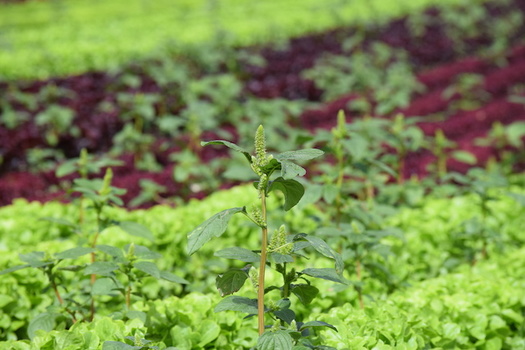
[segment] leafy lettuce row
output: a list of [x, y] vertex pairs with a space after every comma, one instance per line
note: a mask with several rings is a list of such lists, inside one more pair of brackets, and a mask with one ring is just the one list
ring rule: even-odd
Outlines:
[[[399, 279], [401, 288], [390, 297], [380, 282], [372, 281], [363, 289], [367, 302], [365, 316], [380, 305], [390, 305], [397, 302], [399, 295], [418, 295], [427, 302], [442, 298], [427, 291], [438, 285], [433, 283], [446, 283], [445, 291], [460, 287], [451, 276], [471, 281], [473, 286], [482, 286], [480, 291], [503, 288], [523, 290], [523, 281], [519, 279], [520, 265], [523, 261], [518, 250], [524, 239], [522, 228], [525, 227], [523, 209], [510, 193], [524, 194], [523, 189], [507, 187], [491, 194], [498, 199], [490, 203], [495, 215], [487, 220], [487, 225], [498, 230], [502, 239], [489, 249], [488, 259], [479, 261], [470, 273], [470, 264], [458, 250], [454, 235], [472, 225], [471, 219], [479, 216], [479, 207], [472, 195], [446, 199], [425, 199], [420, 208], [403, 210], [388, 219], [387, 223], [404, 231], [404, 241], [385, 238], [393, 253], [387, 261], [393, 275]], [[145, 297], [144, 301], [136, 302], [133, 307], [150, 315], [152, 309], [165, 309], [167, 304], [176, 302], [182, 305], [189, 305], [200, 295], [214, 305], [218, 299], [217, 291], [210, 291], [209, 286], [214, 284], [213, 276], [228, 268], [224, 261], [213, 257], [212, 247], [205, 247], [202, 254], [189, 258], [184, 251], [187, 233], [206, 217], [227, 207], [237, 206], [253, 189], [243, 186], [217, 193], [203, 201], [196, 201], [176, 209], [159, 206], [148, 210], [126, 211], [113, 208], [106, 213], [116, 220], [133, 220], [150, 228], [155, 237], [155, 243], [127, 235], [115, 227], [102, 234], [100, 243], [123, 247], [133, 241], [137, 244], [143, 244], [163, 255], [158, 263], [159, 269], [171, 271], [187, 279], [192, 283], [184, 289], [151, 279], [144, 279], [141, 291]], [[40, 217], [68, 218], [72, 221], [77, 214], [75, 206], [55, 203], [40, 204], [18, 201], [13, 205], [0, 209], [0, 270], [16, 265], [19, 254], [36, 250], [53, 253], [77, 246], [78, 235], [57, 222], [39, 221]], [[25, 269], [0, 276], [0, 339], [26, 338], [28, 323], [54, 302], [52, 292], [46, 290], [49, 284], [44, 275], [35, 269]], [[319, 300], [297, 312], [304, 316], [321, 311], [353, 308], [347, 302], [357, 305], [355, 291], [351, 288], [336, 288], [330, 285]], [[312, 232], [323, 215], [315, 207], [309, 206], [300, 210], [296, 210], [287, 224], [298, 232]], [[231, 227], [225, 235], [225, 240], [213, 247], [218, 249], [242, 240], [249, 243], [253, 236], [254, 228], [233, 219]], [[210, 312], [203, 318], [213, 320], [221, 329], [242, 334], [248, 332], [239, 324], [223, 324], [222, 315]], [[190, 338], [200, 333], [198, 321], [185, 321], [186, 327], [178, 323], [181, 319], [180, 314], [172, 319], [170, 324], [186, 328]], [[119, 311], [119, 302], [108, 296], [99, 315], [109, 315]], [[66, 286], [76, 286], [86, 282], [82, 275], [68, 273], [62, 283]], [[492, 298], [491, 302], [502, 305], [515, 296], [497, 292], [480, 297]], [[160, 335], [160, 330], [153, 331], [153, 318], [148, 315], [147, 330]], [[344, 276], [353, 284], [355, 277], [350, 265]], [[434, 280], [443, 282], [417, 282], [438, 275], [445, 275]], [[484, 278], [496, 282], [492, 287], [482, 284]], [[187, 312], [201, 320], [201, 310]], [[231, 343], [241, 335], [231, 335], [225, 343]], [[472, 287], [469, 293], [476, 299], [476, 288]], [[409, 303], [403, 300], [403, 309], [409, 310]], [[322, 261], [311, 261], [312, 265], [322, 265]], [[380, 309], [379, 314], [392, 314]], [[512, 309], [519, 313], [518, 305]], [[445, 307], [443, 314], [451, 311]], [[272, 205], [283, 205], [275, 201]]]
[[[525, 249], [520, 249], [506, 256], [496, 256], [490, 261], [486, 261], [473, 268], [465, 265], [456, 272], [420, 282], [405, 290], [397, 292], [387, 299], [371, 303], [364, 311], [349, 303], [331, 308], [329, 312], [310, 315], [335, 325], [339, 332], [327, 330], [319, 334], [325, 344], [341, 349], [402, 349], [413, 350], [426, 348], [491, 349], [518, 349], [525, 346], [525, 336], [523, 328], [525, 304], [522, 291], [525, 287]], [[243, 321], [233, 317], [228, 313], [215, 313], [212, 308], [220, 296], [193, 293], [184, 298], [171, 297], [167, 299], [136, 303], [133, 307], [145, 313], [146, 317], [123, 321], [100, 317], [93, 322], [76, 324], [69, 330], [55, 330], [47, 333], [39, 331], [33, 341], [4, 341], [0, 346], [23, 350], [56, 349], [131, 349], [135, 346], [151, 346], [144, 349], [164, 349], [170, 346], [180, 349], [249, 349], [258, 335], [253, 327], [242, 327], [255, 320]]]
[[524, 317], [525, 301], [523, 297], [525, 264], [525, 249], [520, 249], [506, 256], [495, 256], [492, 260], [484, 262], [473, 268], [465, 265], [456, 272], [420, 282], [405, 290], [395, 293], [387, 299], [372, 304], [364, 311], [349, 303], [340, 307], [332, 308], [327, 314], [313, 315], [338, 327], [338, 333], [323, 332], [325, 343], [340, 349], [376, 349], [380, 350], [399, 349], [498, 349], [519, 349], [525, 347]]

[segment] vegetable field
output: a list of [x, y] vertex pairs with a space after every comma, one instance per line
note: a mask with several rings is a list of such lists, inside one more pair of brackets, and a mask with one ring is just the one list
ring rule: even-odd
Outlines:
[[[0, 1], [0, 48], [0, 164], [0, 349], [265, 349], [430, 349], [525, 349], [525, 0], [424, 2], [339, 1], [295, 3], [291, 0], [282, 2], [215, 1], [134, 3], [52, 0], [46, 1]], [[107, 34], [101, 37], [100, 22], [109, 23]]]

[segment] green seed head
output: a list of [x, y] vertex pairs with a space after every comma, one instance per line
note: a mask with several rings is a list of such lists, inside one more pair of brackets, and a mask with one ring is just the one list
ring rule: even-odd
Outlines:
[[109, 194], [111, 191], [111, 184], [113, 176], [113, 173], [111, 168], [108, 168], [106, 171], [101, 189], [99, 190], [99, 194], [104, 196], [109, 195]]

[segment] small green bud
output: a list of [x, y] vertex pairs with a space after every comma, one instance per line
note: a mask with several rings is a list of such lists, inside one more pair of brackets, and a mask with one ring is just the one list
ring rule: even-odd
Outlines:
[[273, 325], [270, 330], [271, 332], [275, 332], [281, 329], [280, 320], [276, 319]]
[[255, 267], [251, 266], [248, 273], [250, 280], [254, 289], [257, 291], [259, 286], [259, 276], [258, 271]]
[[266, 190], [268, 186], [268, 177], [266, 174], [262, 174], [260, 177], [260, 178], [257, 189], [259, 194], [260, 199], [261, 197], [266, 195]]
[[268, 248], [269, 252], [274, 252], [282, 254], [290, 254], [293, 250], [293, 243], [287, 243], [286, 238], [286, 228], [282, 224], [278, 231], [276, 230], [272, 236]]
[[254, 207], [252, 210], [252, 218], [255, 223], [259, 226], [262, 227], [266, 227], [266, 222], [265, 222], [260, 209], [258, 207]]
[[132, 243], [129, 245], [128, 252], [128, 258], [130, 261], [133, 257], [134, 259], [135, 253], [135, 247], [134, 243]]
[[351, 225], [352, 229], [355, 234], [361, 234], [363, 230], [362, 229], [355, 221], [351, 223]]
[[347, 132], [346, 127], [346, 118], [345, 114], [343, 110], [339, 110], [337, 117], [337, 125], [336, 127], [332, 129], [332, 133], [336, 138], [341, 139], [345, 137]]
[[266, 143], [265, 138], [264, 129], [262, 125], [260, 125], [257, 130], [256, 132], [255, 139], [255, 155], [260, 166], [263, 166], [267, 164], [262, 164], [267, 161], [266, 152]]
[[108, 168], [104, 177], [102, 186], [100, 190], [99, 189], [99, 194], [105, 196], [110, 194], [111, 190], [111, 184], [113, 176], [113, 173], [111, 168]]
[[82, 178], [86, 178], [88, 174], [87, 173], [88, 157], [88, 153], [86, 149], [84, 148], [83, 147], [80, 153], [78, 164], [79, 168], [79, 172]]

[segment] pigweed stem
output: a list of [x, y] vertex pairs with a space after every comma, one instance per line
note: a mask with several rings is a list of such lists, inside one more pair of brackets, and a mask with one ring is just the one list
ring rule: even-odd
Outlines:
[[267, 221], [266, 195], [265, 191], [262, 191], [261, 198], [261, 212], [264, 225], [261, 227], [262, 237], [261, 248], [260, 265], [259, 272], [258, 295], [258, 325], [259, 335], [263, 335], [265, 326], [264, 321], [264, 294], [265, 271], [267, 255], [268, 236]]

